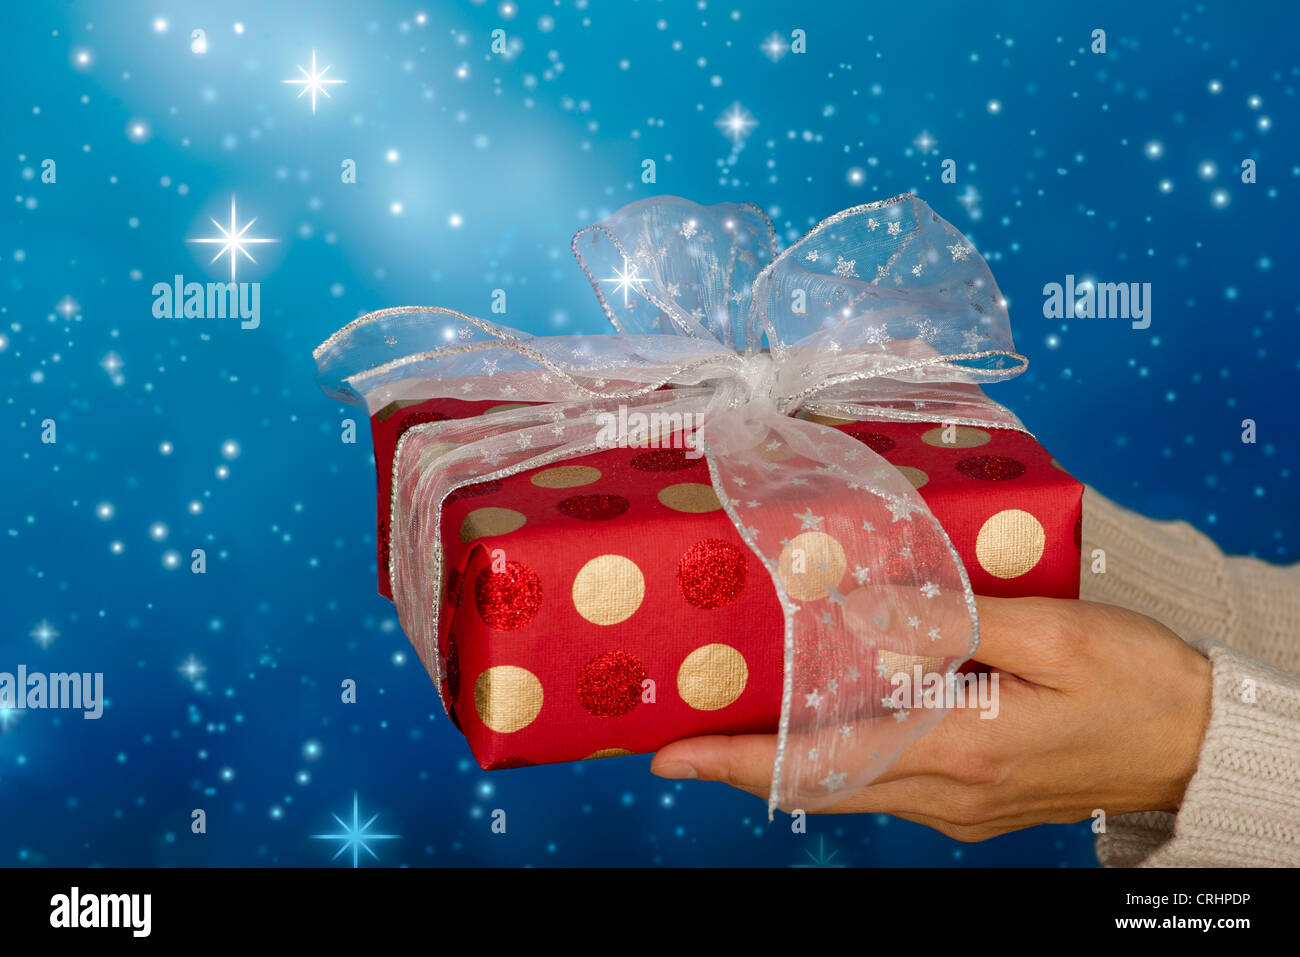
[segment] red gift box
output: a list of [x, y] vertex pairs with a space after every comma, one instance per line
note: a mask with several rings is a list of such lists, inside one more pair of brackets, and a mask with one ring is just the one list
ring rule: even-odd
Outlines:
[[[441, 537], [445, 574], [438, 637], [446, 665], [442, 694], [480, 765], [490, 769], [653, 751], [682, 736], [774, 732], [780, 719], [783, 670], [783, 614], [772, 582], [717, 501], [705, 461], [676, 448], [613, 448], [456, 490], [443, 503]], [[1082, 489], [1027, 432], [953, 425], [847, 420], [800, 414], [839, 429], [870, 447], [907, 476], [945, 529], [979, 595], [1078, 597]], [[404, 430], [422, 423], [472, 416], [526, 404], [435, 399], [390, 403], [371, 416], [379, 489], [379, 590], [388, 596], [388, 517], [394, 451]], [[897, 549], [899, 579], [942, 558]], [[910, 664], [879, 652], [888, 673]]]

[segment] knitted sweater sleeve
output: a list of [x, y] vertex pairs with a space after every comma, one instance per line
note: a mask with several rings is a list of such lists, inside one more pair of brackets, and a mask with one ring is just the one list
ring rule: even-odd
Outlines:
[[[1083, 501], [1081, 598], [1124, 607], [1158, 620], [1210, 658], [1213, 677], [1211, 712], [1196, 770], [1177, 813], [1145, 812], [1111, 818], [1095, 843], [1099, 859], [1104, 866], [1300, 866], [1300, 565], [1276, 566], [1252, 558], [1225, 556], [1214, 543], [1187, 523], [1154, 521], [1119, 506], [1087, 487]], [[1092, 571], [1102, 567], [1096, 550], [1104, 552], [1104, 572]]]

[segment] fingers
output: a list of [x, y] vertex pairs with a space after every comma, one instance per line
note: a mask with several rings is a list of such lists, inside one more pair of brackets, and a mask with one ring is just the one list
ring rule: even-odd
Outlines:
[[995, 670], [1010, 673], [1035, 684], [1058, 688], [1068, 672], [1071, 627], [1079, 602], [1065, 599], [1029, 598], [993, 598], [980, 596], [977, 600], [980, 628], [980, 642], [973, 658]]

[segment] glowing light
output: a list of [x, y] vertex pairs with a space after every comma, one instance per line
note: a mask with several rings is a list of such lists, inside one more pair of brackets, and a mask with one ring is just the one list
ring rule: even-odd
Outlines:
[[388, 163], [396, 163], [399, 161], [400, 157], [399, 151], [395, 149], [388, 149], [385, 157]]
[[311, 61], [311, 73], [298, 64], [297, 68], [303, 77], [281, 81], [286, 84], [301, 85], [302, 89], [299, 94], [299, 98], [310, 91], [311, 95], [312, 113], [316, 113], [316, 104], [317, 92], [329, 99], [330, 97], [326, 86], [343, 84], [347, 81], [340, 79], [326, 79], [325, 75], [331, 67], [327, 65], [322, 69], [318, 71], [315, 52], [313, 49]]
[[192, 682], [197, 681], [206, 672], [206, 668], [192, 653], [177, 669], [179, 673]]
[[71, 58], [73, 65], [79, 69], [89, 69], [93, 64], [93, 54], [89, 49], [83, 48], [79, 48], [73, 51]]
[[332, 815], [339, 825], [340, 833], [311, 835], [313, 839], [341, 841], [340, 847], [332, 859], [336, 859], [347, 851], [352, 851], [352, 867], [359, 867], [359, 851], [364, 850], [375, 860], [379, 860], [378, 856], [370, 847], [367, 842], [371, 841], [399, 839], [401, 835], [391, 834], [381, 834], [370, 832], [370, 826], [380, 817], [378, 813], [374, 814], [362, 825], [360, 818], [358, 795], [354, 791], [354, 798], [351, 823], [346, 822], [336, 815]]
[[1000, 101], [996, 99], [993, 99], [988, 101], [986, 108], [989, 113], [996, 115], [1001, 113], [1002, 105]]
[[1159, 140], [1151, 140], [1145, 145], [1144, 150], [1146, 156], [1151, 159], [1158, 159], [1162, 157], [1164, 152], [1164, 146]]
[[790, 48], [784, 37], [778, 32], [773, 32], [764, 41], [760, 48], [772, 62], [777, 62], [784, 57]]
[[61, 633], [48, 621], [43, 619], [29, 634], [42, 648], [47, 648]]
[[246, 236], [247, 231], [256, 221], [256, 216], [241, 228], [237, 226], [236, 200], [232, 194], [230, 226], [228, 230], [214, 219], [209, 218], [221, 235], [216, 237], [189, 240], [190, 243], [217, 244], [221, 247], [210, 262], [215, 262], [223, 255], [230, 254], [231, 282], [236, 281], [236, 270], [237, 254], [242, 254], [251, 262], [257, 262], [244, 246], [252, 244], [274, 243], [278, 240], [250, 237]]
[[402, 203], [394, 201], [390, 206], [390, 210], [393, 215], [401, 215], [404, 208]]
[[634, 289], [639, 292], [641, 284], [644, 280], [637, 275], [638, 269], [635, 263], [630, 263], [625, 256], [623, 270], [615, 269], [615, 276], [600, 281], [615, 283], [615, 294], [622, 292], [625, 308], [628, 304], [628, 292]]
[[1220, 209], [1224, 208], [1229, 205], [1231, 198], [1229, 193], [1223, 189], [1215, 189], [1211, 195], [1211, 202], [1214, 207]]
[[150, 138], [151, 132], [149, 125], [143, 120], [136, 119], [129, 122], [126, 129], [128, 139], [137, 143], [145, 142]]
[[161, 34], [167, 32], [169, 26], [168, 22], [165, 18], [159, 17], [154, 20], [153, 25], [154, 32]]
[[1218, 167], [1213, 161], [1205, 160], [1198, 164], [1198, 174], [1202, 179], [1207, 180], [1213, 179], [1218, 174]]
[[448, 218], [448, 224], [453, 228], [459, 228], [463, 223], [463, 217], [458, 213], [452, 213]]
[[754, 127], [758, 125], [752, 115], [737, 101], [715, 121], [715, 125], [737, 145], [743, 141]]

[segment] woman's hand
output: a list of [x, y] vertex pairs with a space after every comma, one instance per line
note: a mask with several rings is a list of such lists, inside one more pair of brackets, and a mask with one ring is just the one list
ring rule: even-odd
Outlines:
[[[977, 841], [1041, 823], [1067, 823], [1089, 818], [1098, 808], [1110, 816], [1142, 810], [1176, 810], [1194, 770], [1210, 711], [1211, 679], [1209, 662], [1156, 620], [1116, 607], [1077, 600], [978, 598], [981, 640], [975, 659], [999, 673], [999, 714], [988, 720], [973, 708], [951, 710], [935, 728], [910, 745], [890, 769], [857, 794], [825, 811], [829, 813], [882, 812], [921, 823], [962, 841]], [[652, 762], [652, 772], [663, 777], [721, 781], [766, 798], [776, 749], [774, 734], [688, 738], [662, 747]]]

